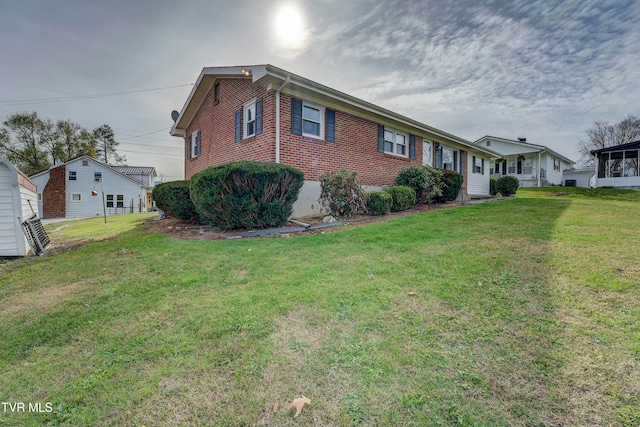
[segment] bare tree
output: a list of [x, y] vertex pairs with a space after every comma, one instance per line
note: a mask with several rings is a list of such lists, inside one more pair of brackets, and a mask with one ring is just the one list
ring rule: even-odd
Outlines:
[[593, 150], [619, 145], [640, 140], [640, 119], [630, 115], [618, 123], [612, 124], [605, 122], [595, 122], [593, 127], [586, 131], [587, 137], [587, 141], [580, 141], [578, 144], [578, 149], [585, 164], [593, 165], [593, 159], [590, 153]]

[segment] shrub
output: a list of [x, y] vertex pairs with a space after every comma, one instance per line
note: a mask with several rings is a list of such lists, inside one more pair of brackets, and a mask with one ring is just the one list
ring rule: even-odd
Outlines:
[[490, 195], [494, 196], [497, 194], [496, 185], [497, 179], [492, 177], [490, 179]]
[[442, 201], [447, 202], [456, 200], [461, 189], [463, 182], [463, 175], [457, 172], [450, 170], [442, 170], [442, 174], [441, 179], [444, 184], [442, 191]]
[[495, 187], [496, 191], [506, 197], [510, 196], [516, 193], [519, 186], [519, 182], [517, 178], [512, 176], [503, 176], [497, 179]]
[[181, 220], [196, 221], [200, 219], [197, 211], [190, 197], [189, 180], [175, 181], [160, 184], [154, 187], [152, 193], [152, 197], [156, 204], [167, 216], [171, 216]]
[[416, 194], [415, 190], [413, 188], [406, 186], [394, 185], [385, 190], [391, 195], [393, 201], [391, 210], [395, 212], [406, 210], [413, 206], [415, 204]]
[[205, 221], [223, 229], [252, 228], [262, 228], [284, 225], [291, 214], [293, 205], [297, 198], [304, 179], [303, 172], [291, 167], [279, 164], [247, 161], [241, 161], [208, 168], [192, 176], [190, 186], [191, 198], [198, 211]]
[[366, 194], [357, 181], [357, 172], [342, 169], [339, 171], [327, 172], [321, 176], [321, 195], [319, 200], [322, 205], [327, 207], [332, 215], [338, 217], [348, 217], [355, 214], [367, 212], [366, 199]]
[[396, 178], [395, 183], [397, 185], [407, 186], [413, 188], [416, 194], [416, 203], [426, 203], [431, 202], [442, 196], [442, 185], [439, 179], [440, 171], [429, 166], [411, 166], [401, 170]]
[[370, 214], [375, 215], [381, 215], [388, 214], [391, 210], [393, 202], [393, 198], [389, 193], [381, 191], [376, 191], [368, 193], [367, 202], [367, 207]]

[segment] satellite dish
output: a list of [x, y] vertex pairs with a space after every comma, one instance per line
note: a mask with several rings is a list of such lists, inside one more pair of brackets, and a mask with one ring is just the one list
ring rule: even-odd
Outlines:
[[175, 110], [173, 112], [172, 110], [171, 116], [174, 122], [176, 122], [179, 116], [179, 112]]

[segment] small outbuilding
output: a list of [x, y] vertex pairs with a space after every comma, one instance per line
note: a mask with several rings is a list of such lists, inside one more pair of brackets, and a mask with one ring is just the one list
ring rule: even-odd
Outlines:
[[44, 232], [36, 215], [37, 203], [37, 189], [35, 184], [24, 174], [20, 171], [7, 159], [0, 157], [0, 258], [7, 258], [25, 256], [31, 250], [36, 254], [42, 253], [48, 244], [48, 238]]

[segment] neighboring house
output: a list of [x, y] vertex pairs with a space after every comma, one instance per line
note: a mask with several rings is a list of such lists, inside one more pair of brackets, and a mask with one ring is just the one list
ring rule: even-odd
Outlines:
[[630, 143], [618, 145], [591, 151], [591, 154], [595, 157], [597, 174], [596, 181], [596, 187], [610, 186], [619, 188], [636, 189], [640, 188], [640, 168], [639, 161], [640, 141], [635, 141]]
[[153, 205], [152, 192], [153, 186], [154, 188], [156, 184], [155, 178], [158, 176], [154, 167], [127, 166], [109, 165], [112, 169], [140, 182], [148, 187], [146, 195], [146, 200], [144, 206], [147, 210], [151, 210]]
[[85, 155], [61, 164], [55, 165], [48, 170], [32, 176], [31, 180], [38, 186], [38, 211], [42, 218], [65, 218], [83, 217], [140, 212], [145, 212], [151, 209], [150, 194], [153, 186], [148, 184], [154, 180], [155, 168], [132, 167], [130, 172], [125, 167], [111, 166]]
[[542, 187], [552, 185], [563, 185], [563, 171], [572, 168], [575, 162], [544, 146], [526, 142], [526, 138], [520, 138], [512, 140], [490, 136], [486, 136], [473, 143], [477, 146], [488, 148], [500, 154], [502, 158], [492, 162], [490, 166], [490, 172], [495, 179], [505, 175], [518, 177], [521, 187]]
[[358, 181], [368, 189], [380, 188], [393, 184], [399, 171], [407, 166], [424, 164], [460, 171], [464, 176], [463, 191], [470, 195], [489, 196], [489, 162], [500, 157], [493, 151], [427, 125], [270, 65], [258, 65], [249, 67], [215, 67], [203, 69], [181, 112], [173, 114], [174, 124], [171, 135], [185, 138], [185, 173], [187, 178], [208, 167], [235, 161], [248, 160], [282, 163], [302, 170], [305, 175], [305, 182], [294, 208], [294, 217], [319, 213], [320, 176], [326, 172], [344, 169], [358, 172]]
[[36, 185], [10, 162], [6, 159], [0, 157], [0, 257], [14, 257], [27, 255], [30, 247], [22, 224], [34, 216], [37, 205], [37, 192]]

